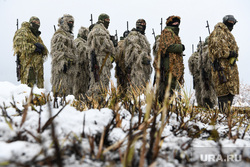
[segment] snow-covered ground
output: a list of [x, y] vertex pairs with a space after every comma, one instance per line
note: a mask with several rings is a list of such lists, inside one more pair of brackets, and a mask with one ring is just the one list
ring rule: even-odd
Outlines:
[[[25, 85], [20, 85], [16, 86], [9, 82], [0, 82], [0, 162], [0, 166], [32, 166], [36, 161], [36, 165], [45, 166], [42, 162], [46, 162], [46, 158], [55, 156], [55, 140], [53, 140], [52, 124], [48, 125], [48, 120], [59, 112], [58, 116], [53, 120], [53, 124], [60, 149], [65, 151], [61, 158], [64, 166], [122, 166], [120, 157], [122, 153], [126, 148], [126, 137], [129, 131], [130, 123], [135, 124], [138, 120], [138, 114], [134, 114], [133, 120], [131, 113], [122, 107], [119, 111], [122, 126], [113, 128], [108, 135], [108, 140], [111, 145], [125, 139], [117, 151], [108, 151], [102, 154], [106, 160], [95, 160], [98, 153], [98, 146], [94, 143], [94, 149], [91, 148], [91, 136], [101, 136], [106, 126], [111, 122], [114, 116], [114, 112], [110, 109], [106, 108], [99, 109], [89, 109], [81, 112], [75, 109], [72, 104], [74, 100], [74, 96], [67, 96], [66, 101], [70, 103], [65, 106], [60, 104], [58, 108], [53, 108], [53, 103], [51, 100], [50, 108], [48, 104], [40, 106], [28, 106], [27, 111], [27, 115], [18, 113], [19, 109], [23, 111], [30, 95], [31, 89]], [[177, 134], [174, 128], [180, 126], [181, 122], [177, 120], [178, 115], [172, 113], [169, 120], [162, 133], [162, 139], [161, 148], [155, 166], [204, 166], [208, 165], [215, 166], [222, 166], [226, 164], [229, 166], [250, 166], [250, 136], [249, 119], [244, 118], [244, 113], [238, 116], [242, 118], [232, 129], [232, 137], [238, 133], [238, 137], [234, 140], [225, 135], [229, 130], [227, 118], [223, 117], [223, 114], [219, 114], [220, 120], [213, 125], [209, 122], [205, 123], [202, 121], [192, 120], [186, 116], [184, 120], [189, 130], [184, 130]], [[241, 85], [241, 94], [235, 98], [234, 106], [241, 107], [250, 107], [250, 87], [247, 85]], [[47, 96], [53, 99], [53, 94], [43, 89], [39, 89], [35, 87], [33, 90], [33, 95], [42, 95]], [[204, 131], [196, 138], [190, 137], [190, 132], [198, 129]], [[134, 144], [136, 152], [141, 148], [142, 144], [140, 140]], [[141, 107], [143, 113], [146, 113], [146, 105]], [[217, 139], [213, 134], [214, 130], [219, 133]], [[133, 164], [139, 164], [135, 162], [140, 158], [135, 156]], [[90, 152], [92, 149], [94, 155], [92, 158]], [[161, 119], [157, 117], [159, 123]], [[112, 164], [111, 162], [117, 162]]]

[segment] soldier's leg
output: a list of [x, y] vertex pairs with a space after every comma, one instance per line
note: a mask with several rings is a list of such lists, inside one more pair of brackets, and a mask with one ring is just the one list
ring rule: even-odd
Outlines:
[[28, 76], [28, 80], [27, 84], [29, 87], [33, 87], [34, 85], [35, 83], [36, 85], [36, 77], [34, 69], [31, 67], [30, 66]]
[[220, 112], [224, 112], [222, 113], [226, 112], [231, 109], [232, 102], [234, 97], [234, 95], [230, 94], [229, 94], [225, 96], [219, 96], [218, 98], [219, 108]]
[[36, 72], [37, 76], [36, 74], [37, 83], [37, 87], [40, 88], [44, 88], [44, 79], [43, 68], [43, 64], [39, 64], [41, 65], [38, 65], [37, 74]]

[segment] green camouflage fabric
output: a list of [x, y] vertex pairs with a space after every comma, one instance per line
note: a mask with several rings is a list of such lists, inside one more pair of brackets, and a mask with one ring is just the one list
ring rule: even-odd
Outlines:
[[145, 89], [147, 84], [150, 80], [150, 77], [152, 72], [151, 61], [152, 61], [151, 54], [151, 50], [150, 45], [145, 35], [144, 35], [137, 31], [132, 30], [126, 38], [125, 37], [124, 44], [125, 64], [126, 70], [130, 72], [127, 73], [129, 80], [130, 78], [130, 86], [131, 90], [134, 89], [138, 89], [143, 90]]
[[[43, 64], [48, 55], [48, 51], [42, 40], [40, 36], [36, 37], [31, 31], [29, 27], [30, 27], [30, 23], [28, 22], [23, 22], [20, 29], [16, 31], [13, 39], [13, 43], [14, 55], [16, 55], [20, 56], [21, 72], [21, 82], [22, 84], [26, 84], [31, 87], [36, 83], [38, 88], [44, 88], [44, 81]], [[43, 44], [44, 48], [42, 55], [36, 52], [35, 53], [36, 46], [33, 44], [38, 43]]]
[[78, 36], [74, 41], [74, 46], [75, 44], [77, 58], [76, 63], [77, 72], [75, 76], [74, 90], [74, 94], [75, 98], [80, 99], [85, 98], [85, 93], [87, 92], [89, 85], [90, 76], [89, 63], [90, 59], [89, 61], [87, 50], [88, 52], [87, 39], [86, 41], [89, 31], [87, 28], [83, 27], [82, 27], [79, 29]]
[[[112, 64], [111, 57], [115, 56], [116, 50], [114, 46], [112, 41], [110, 40], [110, 36], [109, 32], [104, 26], [102, 23], [97, 23], [88, 34], [87, 43], [89, 50], [88, 49], [89, 60], [91, 60], [91, 52], [94, 51], [96, 56], [97, 64], [99, 67], [99, 74], [100, 72], [99, 78], [100, 78], [99, 82], [95, 82], [94, 73], [93, 73], [90, 68], [90, 85], [87, 94], [89, 97], [93, 97], [96, 101], [97, 100], [99, 99], [100, 95], [102, 95], [109, 90], [109, 86], [111, 75], [111, 70], [113, 66]], [[105, 63], [104, 62], [106, 56], [108, 56]], [[101, 69], [102, 65], [103, 67], [101, 71]]]
[[229, 94], [230, 94], [234, 95], [239, 94], [239, 77], [238, 68], [236, 62], [234, 65], [230, 64], [230, 60], [228, 59], [230, 51], [234, 51], [238, 54], [239, 49], [236, 42], [234, 37], [225, 24], [220, 22], [216, 24], [212, 33], [210, 34], [209, 39], [208, 45], [209, 51], [209, 56], [211, 60], [211, 62], [214, 62], [214, 60], [218, 59], [220, 65], [223, 69], [224, 75], [226, 79], [226, 83], [220, 83], [219, 78], [218, 71], [214, 70], [214, 68], [210, 69], [212, 70], [212, 77], [214, 84], [217, 96], [225, 96]]
[[165, 60], [165, 63], [167, 67], [168, 65], [167, 71], [172, 73], [173, 77], [176, 77], [177, 81], [181, 84], [185, 83], [184, 82], [184, 77], [183, 79], [184, 73], [184, 68], [182, 52], [180, 53], [173, 52], [169, 52], [168, 49], [171, 45], [176, 44], [181, 44], [181, 41], [179, 36], [175, 34], [171, 27], [167, 26], [162, 32], [162, 33], [160, 37], [160, 51], [162, 55], [165, 55], [167, 53], [169, 56], [168, 61]]
[[[69, 20], [73, 20], [72, 16], [67, 14], [62, 18], [59, 18], [58, 22], [59, 27], [52, 37], [51, 42], [52, 69], [52, 75], [51, 79], [52, 89], [58, 96], [68, 95], [72, 95], [74, 93], [73, 91], [75, 79], [76, 71], [76, 56], [74, 44], [74, 36], [71, 32], [70, 29], [67, 24], [64, 24]], [[60, 24], [60, 23], [62, 19], [64, 19], [63, 23]]]

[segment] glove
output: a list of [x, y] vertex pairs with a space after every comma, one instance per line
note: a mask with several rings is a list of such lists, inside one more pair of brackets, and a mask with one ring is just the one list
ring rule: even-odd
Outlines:
[[185, 47], [182, 43], [183, 51], [185, 50]]
[[148, 57], [143, 57], [142, 62], [142, 64], [146, 65], [150, 65], [150, 59], [146, 58]]
[[43, 45], [39, 43], [35, 43], [34, 45], [36, 46], [35, 52], [39, 53], [40, 54], [43, 52], [44, 48], [44, 46]]

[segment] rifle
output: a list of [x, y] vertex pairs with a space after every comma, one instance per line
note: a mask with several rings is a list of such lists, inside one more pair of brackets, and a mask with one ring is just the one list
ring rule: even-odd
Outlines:
[[92, 26], [93, 23], [93, 18], [91, 13], [91, 19], [90, 20]]
[[210, 30], [208, 21], [206, 21], [207, 23], [206, 28], [208, 28], [208, 31], [210, 35]]
[[56, 28], [54, 24], [54, 30], [56, 33]]
[[[16, 67], [17, 81], [20, 81], [21, 79], [21, 66], [20, 61], [20, 57], [17, 53], [16, 58]], [[18, 18], [17, 20], [17, 24], [16, 22], [17, 30], [20, 29], [18, 27], [19, 23], [18, 25]]]
[[114, 47], [117, 47], [118, 45], [118, 38], [117, 31], [116, 29], [116, 33], [113, 37], [113, 35], [110, 35], [110, 39], [113, 43]]
[[161, 28], [161, 33], [162, 31], [163, 21], [161, 17], [161, 24], [160, 22]]
[[226, 83], [227, 81], [226, 76], [225, 76], [223, 67], [221, 66], [218, 60], [219, 59], [215, 59], [212, 65], [214, 70], [218, 72], [218, 76], [220, 84]]
[[98, 82], [100, 80], [99, 73], [99, 67], [97, 63], [96, 56], [94, 50], [91, 52], [91, 72], [95, 73], [94, 74], [95, 82]]
[[156, 43], [156, 38], [155, 33], [153, 27], [152, 30], [153, 32], [152, 33], [154, 37]]

